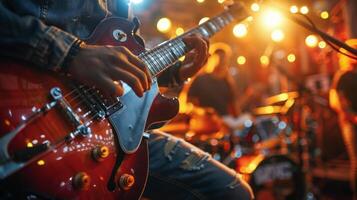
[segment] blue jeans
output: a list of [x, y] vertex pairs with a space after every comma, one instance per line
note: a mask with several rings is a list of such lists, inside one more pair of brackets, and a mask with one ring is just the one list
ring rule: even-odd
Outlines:
[[235, 199], [244, 200], [253, 198], [252, 192], [248, 184], [240, 178], [236, 172], [217, 161], [211, 158], [209, 154], [188, 143], [183, 140], [158, 131], [154, 131], [149, 140], [149, 175], [147, 185], [143, 196], [153, 200], [176, 200], [210, 199], [231, 200]]

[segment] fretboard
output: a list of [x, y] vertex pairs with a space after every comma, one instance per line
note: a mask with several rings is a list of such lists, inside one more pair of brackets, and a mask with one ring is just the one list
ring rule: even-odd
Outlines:
[[224, 27], [234, 20], [233, 16], [227, 11], [226, 11], [203, 23], [197, 27], [192, 29], [180, 36], [162, 43], [153, 49], [140, 54], [139, 57], [148, 67], [152, 77], [155, 77], [175, 62], [181, 57], [185, 55], [190, 50], [183, 41], [182, 38], [187, 35], [194, 34], [198, 34], [204, 37], [209, 38], [219, 31]]

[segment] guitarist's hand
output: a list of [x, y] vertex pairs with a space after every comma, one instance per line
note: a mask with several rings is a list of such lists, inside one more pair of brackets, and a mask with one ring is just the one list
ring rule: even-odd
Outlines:
[[88, 45], [84, 44], [78, 54], [69, 64], [68, 71], [73, 78], [84, 84], [98, 88], [107, 97], [113, 96], [111, 97], [121, 96], [123, 93], [123, 88], [118, 79], [128, 84], [139, 97], [143, 96], [143, 93], [151, 87], [151, 78], [148, 70], [144, 63], [134, 55], [125, 47], [104, 46]]
[[208, 58], [209, 54], [208, 49], [209, 51], [209, 44], [208, 40], [196, 34], [192, 34], [194, 35], [190, 35], [183, 38], [184, 43], [190, 48], [194, 49], [192, 50], [186, 54], [185, 59], [183, 62], [183, 66], [181, 67], [179, 72], [181, 80], [185, 80], [191, 77], [197, 73], [206, 62]]

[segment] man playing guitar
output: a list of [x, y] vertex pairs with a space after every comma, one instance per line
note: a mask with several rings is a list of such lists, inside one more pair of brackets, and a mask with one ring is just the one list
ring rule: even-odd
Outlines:
[[[97, 87], [105, 96], [112, 97], [121, 96], [124, 91], [122, 81], [130, 86], [137, 96], [141, 97], [151, 86], [151, 78], [147, 67], [139, 58], [126, 48], [121, 46], [114, 46], [90, 45], [83, 41], [90, 36], [97, 24], [103, 19], [110, 16], [129, 18], [127, 0], [86, 0], [80, 1], [66, 0], [36, 1], [2, 0], [0, 6], [0, 54], [2, 58], [10, 58], [29, 63], [39, 68], [58, 73], [65, 73], [73, 79], [83, 84]], [[250, 188], [234, 171], [214, 160], [208, 154], [184, 141], [164, 133], [153, 131], [149, 139], [149, 175], [144, 196], [153, 199], [252, 199], [252, 194]], [[192, 49], [187, 59], [163, 72], [158, 79], [159, 84], [168, 85], [181, 84], [185, 80], [195, 74], [205, 62], [208, 56], [208, 42], [199, 35], [190, 35], [183, 38], [184, 43]]]

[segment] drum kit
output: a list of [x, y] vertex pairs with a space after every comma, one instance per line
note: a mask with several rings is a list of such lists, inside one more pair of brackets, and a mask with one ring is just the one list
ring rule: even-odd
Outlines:
[[306, 182], [304, 178], [301, 150], [299, 139], [301, 139], [294, 127], [299, 126], [296, 121], [296, 109], [294, 112], [296, 100], [299, 96], [298, 92], [283, 93], [267, 98], [264, 102], [266, 106], [254, 108], [252, 113], [246, 113], [235, 119], [228, 117], [220, 117], [211, 109], [196, 107], [185, 113], [181, 113], [170, 123], [162, 128], [165, 131], [181, 137], [212, 154], [213, 158], [218, 160], [237, 171], [245, 180], [249, 182], [255, 194], [256, 199], [303, 199], [306, 191]]

